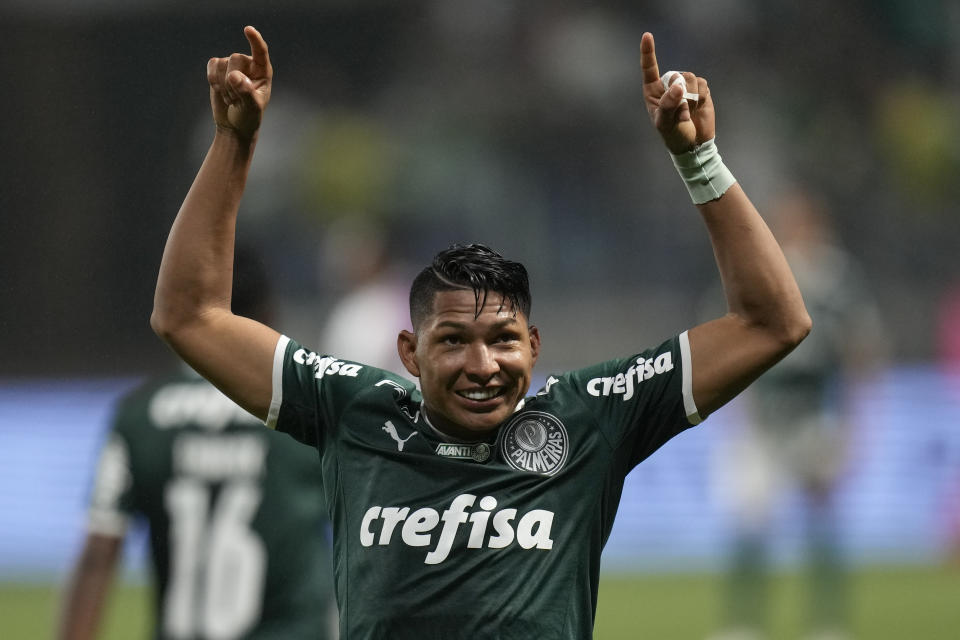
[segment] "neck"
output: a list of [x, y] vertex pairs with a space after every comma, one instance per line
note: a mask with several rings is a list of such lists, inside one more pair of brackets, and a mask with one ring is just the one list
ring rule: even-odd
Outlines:
[[448, 432], [438, 428], [429, 416], [429, 410], [426, 405], [423, 405], [422, 410], [425, 422], [429, 429], [433, 431], [435, 435], [448, 442], [459, 444], [467, 444], [492, 440], [495, 436], [499, 428], [486, 432], [469, 432], [468, 430], [466, 435], [452, 435]]

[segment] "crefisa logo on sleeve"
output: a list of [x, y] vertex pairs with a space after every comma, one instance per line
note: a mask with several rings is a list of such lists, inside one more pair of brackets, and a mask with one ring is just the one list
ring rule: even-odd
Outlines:
[[545, 475], [553, 475], [561, 469], [567, 460], [569, 448], [568, 436], [565, 428], [558, 418], [550, 414], [537, 411], [521, 411], [501, 431], [501, 449], [505, 461], [515, 469]]

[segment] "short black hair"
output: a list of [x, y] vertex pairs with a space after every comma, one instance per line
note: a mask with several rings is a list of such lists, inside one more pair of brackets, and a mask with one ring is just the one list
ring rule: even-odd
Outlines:
[[438, 253], [434, 258], [431, 265], [423, 269], [415, 278], [411, 287], [409, 300], [411, 321], [415, 330], [433, 311], [434, 300], [437, 292], [461, 289], [473, 290], [476, 300], [476, 317], [478, 317], [489, 293], [494, 292], [502, 295], [501, 309], [504, 303], [509, 302], [515, 312], [520, 311], [529, 319], [531, 308], [531, 298], [527, 269], [520, 263], [506, 259], [497, 252], [482, 244], [465, 245], [455, 244], [449, 248]]

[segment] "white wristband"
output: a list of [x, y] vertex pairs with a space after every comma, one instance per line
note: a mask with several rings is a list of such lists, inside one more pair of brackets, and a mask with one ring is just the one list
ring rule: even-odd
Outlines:
[[692, 93], [687, 90], [686, 82], [682, 74], [677, 71], [669, 71], [661, 76], [661, 80], [664, 91], [668, 91], [673, 84], [680, 84], [683, 89], [683, 98], [689, 100], [696, 102], [699, 101], [699, 93]]
[[713, 138], [706, 142], [685, 153], [671, 155], [674, 164], [685, 184], [694, 204], [702, 204], [718, 198], [724, 194], [728, 188], [737, 181], [732, 174], [723, 163]]

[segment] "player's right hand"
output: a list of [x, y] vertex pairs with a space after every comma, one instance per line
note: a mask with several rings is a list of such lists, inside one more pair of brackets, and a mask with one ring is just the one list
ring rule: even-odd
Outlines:
[[251, 55], [234, 53], [227, 57], [210, 59], [207, 64], [207, 77], [210, 88], [210, 98], [214, 121], [218, 130], [231, 132], [245, 139], [252, 139], [259, 128], [263, 113], [270, 99], [273, 73], [267, 45], [260, 33], [253, 26], [248, 26], [243, 30], [250, 45]]

